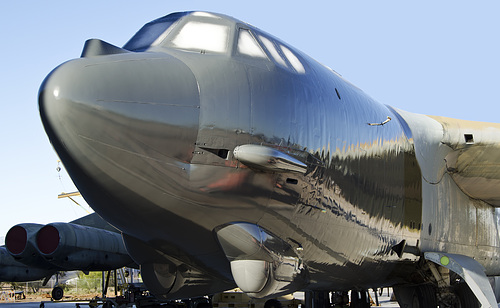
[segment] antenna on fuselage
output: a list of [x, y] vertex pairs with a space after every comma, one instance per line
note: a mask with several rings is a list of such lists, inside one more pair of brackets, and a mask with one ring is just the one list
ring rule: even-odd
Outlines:
[[385, 121], [378, 123], [367, 123], [368, 125], [373, 126], [382, 126], [386, 124], [393, 119], [390, 118], [392, 117], [387, 116], [387, 119]]

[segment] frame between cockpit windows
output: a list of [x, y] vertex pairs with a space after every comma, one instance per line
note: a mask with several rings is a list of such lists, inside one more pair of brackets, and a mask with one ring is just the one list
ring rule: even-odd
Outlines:
[[[233, 50], [232, 55], [238, 57], [244, 57], [253, 58], [257, 61], [259, 60], [273, 63], [277, 67], [289, 70], [298, 74], [305, 74], [306, 72], [304, 62], [294, 50], [285, 44], [259, 31], [238, 23], [237, 30], [234, 37]], [[251, 57], [251, 56], [242, 54], [238, 52], [238, 46], [241, 31], [248, 31], [256, 43], [265, 54], [266, 58]], [[268, 41], [268, 45], [272, 48], [274, 48], [274, 56], [264, 42], [263, 39]]]
[[[295, 52], [290, 47], [283, 43], [263, 33], [258, 33], [256, 36], [262, 46], [267, 52], [271, 59], [275, 59], [275, 64], [280, 67], [284, 68], [299, 74], [305, 74], [304, 60], [302, 62]], [[285, 51], [281, 48], [285, 48], [300, 64], [300, 68], [293, 64], [289, 57], [285, 53]], [[275, 50], [271, 51], [270, 52], [269, 48], [273, 48]], [[263, 41], [268, 40], [267, 44]], [[273, 56], [273, 51], [275, 52]]]
[[[237, 57], [245, 57], [264, 60], [271, 61], [267, 53], [261, 44], [257, 39], [254, 30], [249, 27], [243, 24], [236, 24], [237, 31], [235, 33], [232, 49], [232, 56]], [[250, 35], [252, 41], [255, 45], [262, 53], [262, 57], [256, 57], [251, 55], [247, 53], [240, 52], [240, 49], [241, 35], [244, 31]]]

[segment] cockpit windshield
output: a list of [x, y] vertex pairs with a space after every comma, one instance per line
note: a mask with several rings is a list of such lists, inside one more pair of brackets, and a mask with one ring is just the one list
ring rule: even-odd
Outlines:
[[229, 26], [221, 24], [210, 23], [194, 21], [190, 21], [181, 27], [178, 33], [176, 33], [169, 44], [174, 48], [202, 52], [224, 53], [227, 52], [229, 41], [229, 36], [230, 30]]
[[305, 74], [306, 70], [297, 53], [278, 40], [246, 24], [241, 23], [227, 16], [204, 12], [180, 12], [171, 14], [148, 23], [144, 26], [124, 45], [124, 49], [137, 52], [148, 50], [152, 47], [175, 50], [191, 52], [202, 54], [219, 54], [232, 55], [249, 60], [269, 61], [274, 62], [276, 66], [300, 74]]
[[140, 51], [145, 50], [150, 47], [153, 43], [161, 37], [165, 37], [170, 26], [180, 19], [182, 17], [191, 13], [192, 12], [180, 12], [176, 13], [173, 13], [163, 17], [150, 22], [143, 26], [122, 48], [132, 51]]

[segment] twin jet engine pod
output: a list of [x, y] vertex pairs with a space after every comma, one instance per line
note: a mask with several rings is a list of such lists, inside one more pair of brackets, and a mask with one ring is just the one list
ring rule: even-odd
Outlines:
[[241, 290], [253, 297], [260, 298], [272, 295], [282, 295], [292, 293], [307, 285], [307, 271], [302, 262], [292, 247], [286, 242], [255, 224], [238, 222], [222, 226], [216, 232], [219, 241], [230, 263], [233, 278]]
[[38, 231], [36, 238], [36, 242], [39, 253], [49, 262], [65, 270], [100, 271], [111, 270], [133, 264], [133, 263], [124, 246], [121, 234], [101, 229], [69, 223], [53, 223], [45, 226]]
[[41, 256], [37, 249], [36, 238], [38, 231], [45, 225], [30, 223], [23, 223], [13, 226], [7, 233], [5, 239], [6, 252], [8, 252], [15, 260], [20, 262], [25, 265], [31, 267], [33, 271], [35, 267], [55, 271], [59, 269]]

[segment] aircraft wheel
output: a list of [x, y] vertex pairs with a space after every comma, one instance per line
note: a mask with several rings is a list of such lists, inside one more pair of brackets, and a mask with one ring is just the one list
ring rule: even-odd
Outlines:
[[209, 299], [204, 297], [201, 297], [197, 298], [193, 298], [190, 306], [196, 308], [211, 308], [211, 304]]
[[398, 302], [401, 307], [418, 308], [433, 308], [437, 307], [436, 289], [432, 285], [424, 284], [425, 285], [411, 286], [394, 286], [393, 288], [396, 298]]
[[64, 292], [62, 288], [58, 286], [54, 287], [51, 293], [53, 299], [57, 301], [62, 299], [64, 294]]
[[458, 296], [459, 302], [459, 303], [456, 308], [477, 308], [481, 307], [480, 303], [479, 302], [474, 294], [465, 282], [463, 282], [454, 286], [454, 291], [457, 296]]
[[193, 301], [193, 305], [192, 306], [196, 308], [212, 308], [210, 301], [206, 298], [201, 297], [203, 298], [198, 298]]
[[266, 301], [264, 305], [264, 308], [282, 308], [282, 306], [281, 302], [275, 299], [270, 299]]
[[425, 285], [420, 285], [416, 288], [416, 292], [417, 296], [420, 306], [416, 306], [422, 308], [433, 307], [437, 307], [436, 291], [434, 287], [428, 284], [423, 284]]
[[113, 303], [111, 301], [107, 301], [103, 304], [103, 308], [110, 308], [114, 307]]
[[333, 306], [334, 307], [343, 307], [349, 304], [349, 299], [348, 292], [342, 291], [335, 291], [331, 292], [331, 303]]
[[370, 303], [369, 298], [367, 295], [367, 291], [365, 290], [359, 291], [355, 290], [351, 290], [351, 302], [350, 307], [355, 308], [368, 308], [370, 307]]

